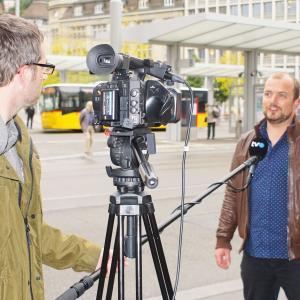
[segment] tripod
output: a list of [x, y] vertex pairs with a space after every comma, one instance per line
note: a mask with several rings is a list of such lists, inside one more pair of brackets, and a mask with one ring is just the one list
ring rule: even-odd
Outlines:
[[[190, 202], [184, 205], [183, 213], [186, 214], [191, 208], [200, 203], [208, 196], [223, 185], [231, 180], [235, 176], [239, 173], [245, 171], [243, 170], [249, 169], [258, 162], [259, 159], [262, 159], [265, 154], [260, 154], [261, 150], [255, 155], [251, 156], [247, 160], [236, 168], [223, 178], [217, 181], [217, 183], [212, 185], [205, 191], [199, 196], [194, 199]], [[100, 278], [104, 281], [104, 277], [106, 272], [105, 268], [101, 268], [97, 270], [89, 275], [84, 277], [78, 282], [73, 285], [55, 300], [73, 300], [78, 298], [85, 293], [88, 289], [92, 287], [94, 283]], [[181, 210], [176, 209], [172, 214], [169, 219], [165, 221], [159, 225], [158, 230], [159, 234], [163, 232], [166, 228], [178, 219], [181, 215]], [[110, 273], [114, 279], [116, 269], [118, 252], [118, 244], [114, 244], [117, 251], [114, 252], [116, 256], [113, 258], [112, 269], [110, 269], [115, 271]], [[149, 236], [142, 238], [142, 245], [148, 242]], [[148, 178], [147, 183], [156, 181], [150, 176], [144, 176]], [[105, 263], [108, 259], [108, 250], [109, 246], [108, 245], [105, 254]], [[103, 283], [101, 283], [101, 294], [97, 300], [102, 298], [101, 297], [103, 289]], [[156, 238], [156, 229], [155, 232], [155, 236], [151, 234], [150, 238], [152, 237]], [[150, 198], [151, 208], [153, 208], [151, 200], [151, 196]], [[247, 181], [251, 180], [251, 176], [250, 178], [249, 175]], [[116, 242], [118, 242], [117, 235], [116, 236]], [[121, 266], [124, 271], [124, 267], [122, 264]], [[164, 299], [169, 299], [171, 298], [164, 297]], [[107, 265], [103, 263], [104, 267]], [[111, 290], [112, 286], [109, 285]], [[155, 249], [152, 246], [151, 249]], [[124, 276], [122, 277], [124, 282]], [[110, 217], [112, 216], [110, 213]]]
[[[140, 300], [143, 298], [142, 291], [142, 237], [141, 230], [143, 221], [151, 252], [160, 288], [163, 299], [172, 299], [173, 295], [173, 290], [154, 213], [154, 208], [151, 196], [144, 192], [145, 183], [148, 187], [153, 188], [157, 186], [157, 179], [150, 165], [147, 160], [149, 153], [155, 153], [155, 145], [154, 136], [149, 129], [142, 128], [131, 131], [122, 132], [114, 131], [108, 141], [111, 152], [111, 158], [113, 162], [121, 167], [121, 169], [106, 168], [109, 177], [113, 178], [114, 184], [118, 190], [116, 193], [110, 196], [109, 215], [105, 240], [102, 263], [103, 267], [107, 265], [115, 218], [117, 217], [117, 226], [113, 251], [112, 264], [107, 289], [106, 299], [111, 299], [116, 270], [118, 264], [118, 299], [123, 300], [125, 296], [124, 273], [124, 257], [135, 258], [136, 298]], [[106, 268], [102, 267], [100, 273], [96, 300], [102, 299], [106, 272]], [[127, 223], [125, 235], [125, 218]]]

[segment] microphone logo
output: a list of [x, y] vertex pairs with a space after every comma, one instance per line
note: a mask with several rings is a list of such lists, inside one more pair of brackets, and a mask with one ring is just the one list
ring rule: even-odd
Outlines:
[[268, 149], [268, 143], [265, 139], [261, 138], [254, 138], [251, 142], [249, 148], [249, 152], [250, 156], [254, 156], [258, 157], [258, 159], [262, 160], [267, 153]]
[[265, 143], [261, 142], [257, 142], [253, 140], [251, 143], [251, 147], [257, 148], [255, 147], [257, 147], [262, 149], [266, 147]]

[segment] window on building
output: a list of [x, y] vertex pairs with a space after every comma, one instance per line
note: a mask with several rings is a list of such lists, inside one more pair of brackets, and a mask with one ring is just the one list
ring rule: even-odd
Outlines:
[[209, 12], [211, 12], [215, 13], [216, 11], [216, 7], [209, 7]]
[[199, 10], [198, 8], [198, 13], [204, 13], [205, 12], [205, 8], [200, 8]]
[[205, 62], [205, 49], [199, 49], [198, 52], [198, 56], [200, 60], [200, 62]]
[[82, 16], [83, 12], [83, 10], [82, 6], [75, 6], [74, 9], [74, 16]]
[[261, 4], [259, 3], [253, 3], [252, 6], [252, 14], [254, 18], [260, 18], [261, 14]]
[[241, 16], [243, 16], [248, 17], [249, 15], [249, 5], [247, 4], [242, 4], [241, 7]]
[[209, 49], [209, 63], [216, 63], [216, 50], [214, 49]]
[[174, 6], [174, 2], [176, 1], [172, 0], [164, 0], [164, 6], [166, 7], [170, 6]]
[[190, 8], [195, 7], [195, 0], [189, 0], [188, 3], [188, 7], [192, 7]]
[[189, 15], [195, 15], [196, 11], [195, 13], [195, 9], [189, 9], [188, 12]]
[[272, 2], [265, 2], [264, 5], [264, 18], [272, 18]]
[[107, 25], [105, 24], [101, 24], [97, 25], [93, 25], [92, 28], [92, 32], [93, 38], [97, 39], [101, 38], [101, 35], [102, 33], [107, 31]]
[[94, 14], [102, 14], [103, 12], [103, 3], [99, 3], [95, 5], [94, 10]]
[[224, 14], [226, 14], [227, 10], [227, 7], [225, 6], [220, 6], [219, 9], [219, 13]]
[[72, 36], [75, 38], [80, 38], [85, 37], [85, 27], [83, 26], [76, 26], [72, 27]]
[[230, 8], [230, 15], [236, 15], [237, 17], [238, 13], [238, 6], [236, 5], [231, 5]]
[[58, 35], [58, 29], [56, 28], [51, 30], [52, 36], [53, 37], [57, 37]]
[[276, 12], [275, 17], [276, 15], [276, 19], [281, 20], [285, 19], [284, 18], [284, 1], [277, 1], [276, 4], [275, 8]]
[[141, 9], [147, 9], [149, 6], [149, 0], [139, 0], [138, 5], [140, 10]]
[[296, 17], [296, 1], [294, 0], [291, 0], [287, 1], [287, 16], [288, 14], [287, 18], [290, 19], [295, 19]]
[[193, 60], [195, 55], [195, 49], [188, 49], [188, 58], [189, 60]]

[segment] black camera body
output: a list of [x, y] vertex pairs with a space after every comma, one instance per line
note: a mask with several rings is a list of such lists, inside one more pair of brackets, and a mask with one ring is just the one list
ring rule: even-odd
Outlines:
[[[113, 74], [112, 81], [98, 84], [93, 91], [93, 104], [95, 119], [95, 124], [106, 125], [112, 127], [120, 127], [128, 129], [151, 126], [158, 126], [161, 124], [175, 123], [180, 120], [181, 95], [175, 88], [165, 87], [164, 81], [172, 82], [177, 81], [179, 77], [170, 73], [170, 66], [159, 62], [154, 62], [150, 60], [142, 60], [124, 55], [120, 54], [116, 54], [111, 46], [105, 44], [93, 47], [89, 52], [87, 58], [87, 64], [91, 73], [96, 74]], [[146, 75], [150, 75], [160, 79], [162, 81], [154, 80], [150, 80], [144, 81]]]
[[143, 81], [127, 78], [121, 78], [118, 80], [114, 79], [110, 82], [101, 83], [94, 88], [93, 95], [93, 104], [95, 120], [95, 123], [115, 127], [134, 128], [144, 124], [145, 108], [144, 85]]

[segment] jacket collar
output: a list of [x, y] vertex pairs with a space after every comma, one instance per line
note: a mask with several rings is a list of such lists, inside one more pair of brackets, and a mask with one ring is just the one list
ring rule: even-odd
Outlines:
[[[295, 139], [300, 136], [300, 122], [296, 119], [298, 118], [294, 117], [291, 123], [288, 127], [287, 130], [289, 138], [290, 137], [293, 139]], [[267, 120], [264, 118], [258, 123], [254, 126], [255, 133], [256, 137], [261, 137], [260, 128], [261, 124]]]

